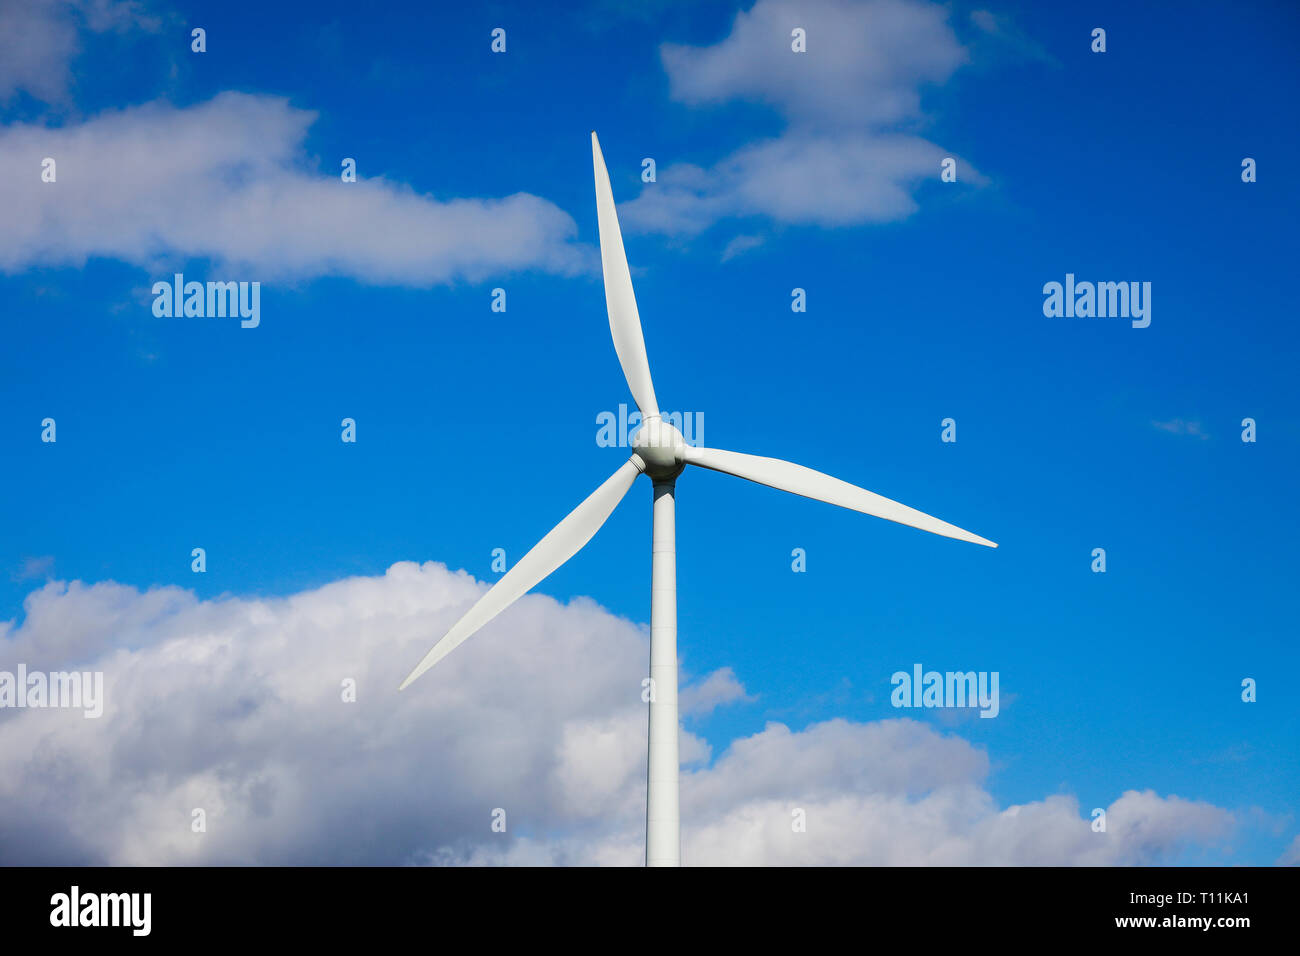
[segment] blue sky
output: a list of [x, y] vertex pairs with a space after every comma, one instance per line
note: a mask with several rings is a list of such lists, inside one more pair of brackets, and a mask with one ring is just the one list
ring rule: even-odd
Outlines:
[[[1214, 5], [951, 5], [931, 13], [961, 55], [947, 67], [887, 58], [884, 78], [845, 70], [785, 94], [765, 91], [743, 63], [729, 80], [670, 73], [663, 45], [707, 49], [736, 36], [734, 3], [483, 7], [221, 4], [143, 4], [119, 25], [96, 31], [85, 12], [54, 12], [78, 32], [64, 81], [0, 74], [0, 138], [94, 127], [108, 113], [162, 103], [140, 142], [149, 157], [169, 156], [171, 123], [232, 90], [247, 99], [201, 127], [218, 140], [250, 101], [288, 100], [271, 122], [305, 128], [272, 162], [282, 190], [384, 188], [394, 204], [529, 195], [572, 219], [572, 233], [543, 210], [537, 243], [510, 254], [482, 245], [444, 272], [419, 228], [386, 236], [402, 250], [367, 258], [365, 246], [385, 231], [382, 212], [331, 239], [293, 220], [224, 222], [220, 209], [236, 186], [145, 159], [99, 187], [130, 197], [123, 211], [80, 203], [5, 242], [0, 267], [7, 340], [1, 359], [0, 619], [22, 626], [24, 599], [51, 579], [189, 588], [202, 600], [288, 596], [405, 561], [437, 561], [490, 582], [493, 547], [516, 560], [627, 457], [595, 443], [597, 414], [631, 402], [610, 342], [599, 270], [588, 131], [597, 129], [625, 217], [625, 238], [660, 405], [704, 414], [704, 444], [799, 461], [999, 541], [991, 552], [695, 469], [678, 480], [679, 645], [683, 671], [699, 676], [730, 666], [749, 697], [686, 722], [717, 753], [775, 720], [797, 729], [838, 717], [861, 723], [911, 716], [988, 751], [987, 791], [1000, 807], [1068, 793], [1087, 811], [1142, 789], [1228, 809], [1236, 822], [1226, 839], [1171, 847], [1163, 861], [1271, 864], [1293, 843], [1300, 778], [1294, 610], [1297, 442], [1293, 292], [1298, 19], [1284, 3], [1233, 13]], [[865, 205], [794, 169], [767, 170], [788, 203], [727, 199], [747, 148], [806, 137], [845, 151], [862, 136], [891, 150], [903, 140], [959, 159], [957, 184], [908, 164], [898, 182], [905, 208]], [[648, 622], [650, 485], [638, 485], [591, 544], [538, 589], [561, 600], [587, 595], [618, 617]], [[914, 665], [1000, 672], [1003, 710], [995, 720], [891, 708], [889, 675]], [[176, 270], [190, 278], [262, 281], [261, 323], [153, 316], [149, 286]], [[1044, 317], [1042, 286], [1070, 272], [1082, 280], [1151, 282], [1152, 323]], [[30, 164], [10, 198], [88, 176], [89, 159], [44, 185]], [[67, 239], [92, 215], [111, 227], [74, 253]], [[901, 90], [905, 104], [880, 116], [864, 98]], [[842, 186], [876, 189], [871, 164], [847, 170]], [[224, 171], [259, 176], [256, 145]], [[341, 158], [356, 157], [360, 184], [339, 182]], [[207, 53], [189, 51], [190, 27], [207, 29]], [[190, 573], [191, 548], [206, 548], [208, 572]], [[507, 29], [507, 53], [488, 50], [494, 26]], [[57, 419], [57, 444], [39, 441], [44, 417]], [[1241, 182], [1242, 157], [1257, 159], [1258, 182]], [[339, 441], [342, 418], [357, 420], [358, 442]], [[790, 311], [792, 288], [807, 289], [807, 313]], [[807, 573], [791, 573], [791, 549], [807, 550]], [[642, 158], [656, 159], [658, 182], [641, 183]], [[1240, 441], [1242, 418], [1257, 420], [1258, 442]], [[507, 312], [490, 311], [492, 288], [507, 289]], [[1240, 701], [1244, 677], [1258, 681], [1258, 702]], [[1107, 29], [1106, 53], [1089, 51], [1095, 26]], [[957, 420], [957, 443], [939, 441], [945, 417]], [[1107, 552], [1106, 574], [1089, 569], [1096, 547]]]

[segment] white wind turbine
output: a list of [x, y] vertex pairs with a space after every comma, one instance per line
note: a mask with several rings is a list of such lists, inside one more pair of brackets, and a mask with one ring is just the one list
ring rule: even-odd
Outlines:
[[662, 419], [652, 383], [642, 331], [605, 162], [594, 130], [592, 143], [601, 256], [610, 329], [624, 375], [643, 418], [631, 458], [570, 513], [469, 609], [407, 676], [398, 690], [406, 687], [584, 547], [611, 514], [642, 472], [653, 480], [652, 590], [650, 671], [652, 694], [649, 706], [646, 861], [650, 867], [680, 864], [678, 785], [678, 676], [676, 647], [675, 480], [688, 463], [948, 537], [996, 548], [996, 543], [894, 501], [806, 467], [772, 458], [687, 445], [678, 429]]

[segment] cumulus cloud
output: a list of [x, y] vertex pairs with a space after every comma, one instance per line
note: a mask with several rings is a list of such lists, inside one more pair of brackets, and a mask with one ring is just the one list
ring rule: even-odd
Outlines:
[[134, 30], [157, 31], [161, 25], [161, 20], [147, 14], [139, 3], [124, 0], [0, 0], [0, 104], [9, 100], [20, 90], [43, 102], [57, 102], [66, 99], [71, 82], [70, 62], [81, 49], [79, 30], [84, 29], [93, 33], [126, 32]]
[[[915, 0], [763, 0], [737, 15], [729, 35], [717, 44], [700, 48], [668, 44], [660, 50], [673, 98], [698, 107], [748, 100], [778, 111], [787, 126], [780, 136], [747, 145], [708, 168], [687, 164], [670, 165], [638, 198], [621, 208], [630, 226], [641, 231], [693, 236], [722, 219], [759, 216], [781, 223], [834, 227], [903, 219], [916, 210], [913, 192], [923, 178], [938, 178], [940, 159], [952, 154], [910, 130], [920, 121], [923, 87], [945, 82], [968, 57], [948, 24], [945, 8]], [[791, 52], [791, 31], [798, 26], [807, 32], [807, 53]], [[963, 182], [985, 181], [969, 163], [961, 163]], [[727, 247], [732, 256], [758, 243]]]
[[[185, 109], [158, 102], [105, 113], [71, 126], [13, 125], [0, 129], [0, 203], [6, 210], [6, 228], [0, 238], [0, 271], [13, 272], [35, 265], [81, 266], [91, 257], [107, 257], [158, 270], [191, 258], [206, 259], [254, 280], [339, 275], [366, 282], [425, 285], [531, 268], [568, 275], [588, 268], [588, 250], [572, 241], [578, 229], [570, 216], [551, 202], [523, 192], [500, 198], [435, 198], [381, 177], [342, 184], [337, 170], [321, 172], [308, 168], [303, 142], [316, 113], [291, 106], [284, 98], [228, 92]], [[40, 171], [44, 157], [56, 160], [57, 182], [41, 182]]]
[[[487, 586], [437, 564], [397, 563], [383, 576], [350, 578], [283, 598], [198, 598], [176, 586], [140, 590], [112, 583], [50, 582], [27, 597], [23, 622], [0, 622], [0, 669], [90, 669], [104, 672], [104, 716], [87, 720], [76, 710], [0, 709], [0, 860], [8, 863], [219, 864], [252, 863], [640, 863], [643, 852], [646, 715], [639, 693], [648, 657], [647, 631], [581, 598], [565, 605], [543, 595], [528, 595], [403, 694], [394, 690], [404, 673]], [[1229, 813], [1207, 804], [1131, 790], [1111, 803], [1106, 834], [1093, 833], [1074, 799], [1062, 796], [1000, 809], [985, 787], [989, 757], [963, 739], [909, 719], [860, 723], [837, 719], [794, 730], [779, 723], [731, 742], [715, 760], [699, 736], [682, 732], [683, 860], [699, 864], [899, 863], [1151, 863], [1173, 859], [1183, 845], [1215, 842], [1233, 826]], [[746, 696], [734, 673], [724, 668], [683, 689], [682, 699], [697, 713]], [[206, 811], [207, 833], [190, 830], [195, 807]], [[507, 832], [491, 832], [492, 811], [506, 811]], [[795, 808], [806, 813], [806, 833], [790, 827]], [[342, 700], [347, 680], [356, 681], [356, 702]]]
[[[729, 35], [714, 46], [696, 47], [666, 44], [660, 49], [674, 98], [690, 104], [720, 103], [739, 98], [772, 104], [793, 125], [845, 126], [866, 124], [876, 126], [913, 117], [920, 110], [919, 84], [943, 82], [967, 57], [947, 23], [947, 11], [943, 7], [913, 0], [812, 0], [760, 0], [749, 10], [738, 13]], [[807, 53], [792, 53], [792, 29], [806, 30]]]

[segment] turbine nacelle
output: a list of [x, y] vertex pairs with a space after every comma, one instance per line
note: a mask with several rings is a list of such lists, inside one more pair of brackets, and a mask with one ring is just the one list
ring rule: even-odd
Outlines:
[[681, 433], [675, 426], [658, 416], [653, 416], [646, 419], [632, 439], [632, 447], [644, 466], [643, 471], [653, 479], [662, 480], [675, 477], [684, 468], [686, 443]]

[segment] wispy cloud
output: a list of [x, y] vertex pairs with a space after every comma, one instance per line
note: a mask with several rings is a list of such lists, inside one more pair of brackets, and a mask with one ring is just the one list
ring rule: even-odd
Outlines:
[[974, 10], [970, 15], [970, 22], [988, 38], [1023, 58], [1059, 66], [1061, 62], [1041, 44], [1034, 40], [1011, 20], [1009, 16], [996, 14], [986, 9]]
[[11, 580], [18, 581], [35, 579], [47, 576], [53, 571], [55, 561], [53, 556], [47, 555], [43, 556], [33, 556], [24, 558], [19, 566], [11, 575]]
[[757, 235], [748, 235], [742, 234], [731, 239], [724, 248], [720, 259], [724, 262], [729, 260], [761, 246], [765, 241], [764, 237]]
[[128, 0], [0, 0], [0, 104], [22, 91], [43, 102], [57, 103], [67, 99], [72, 83], [71, 63], [81, 49], [81, 30], [97, 33], [141, 31], [154, 32], [161, 28], [161, 19], [146, 12], [142, 4]]
[[1280, 866], [1300, 866], [1300, 835], [1297, 835], [1276, 862]]
[[1197, 420], [1187, 420], [1180, 418], [1175, 418], [1167, 421], [1159, 421], [1153, 420], [1151, 423], [1154, 428], [1172, 434], [1190, 437], [1206, 441], [1211, 436], [1205, 431], [1201, 422]]

